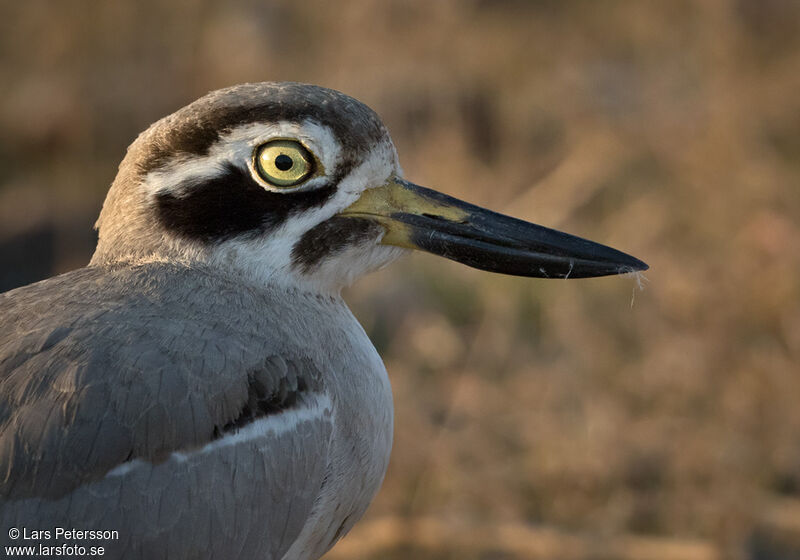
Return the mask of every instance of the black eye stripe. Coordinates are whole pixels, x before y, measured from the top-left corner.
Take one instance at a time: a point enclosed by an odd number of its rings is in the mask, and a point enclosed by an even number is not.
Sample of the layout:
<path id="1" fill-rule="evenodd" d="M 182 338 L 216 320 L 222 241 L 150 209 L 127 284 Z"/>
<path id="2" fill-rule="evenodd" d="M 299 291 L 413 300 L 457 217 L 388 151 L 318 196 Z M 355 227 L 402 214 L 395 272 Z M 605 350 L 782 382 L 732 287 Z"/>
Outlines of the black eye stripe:
<path id="1" fill-rule="evenodd" d="M 352 169 L 353 163 L 349 162 L 337 168 L 337 173 L 329 182 L 314 189 L 296 192 L 273 192 L 263 188 L 245 171 L 231 164 L 226 165 L 224 174 L 210 179 L 185 181 L 172 192 L 159 193 L 155 198 L 155 209 L 158 222 L 167 230 L 177 235 L 207 243 L 243 235 L 262 235 L 279 226 L 292 216 L 325 204 L 333 195 L 341 178 Z M 173 192 L 185 193 L 179 196 Z"/>

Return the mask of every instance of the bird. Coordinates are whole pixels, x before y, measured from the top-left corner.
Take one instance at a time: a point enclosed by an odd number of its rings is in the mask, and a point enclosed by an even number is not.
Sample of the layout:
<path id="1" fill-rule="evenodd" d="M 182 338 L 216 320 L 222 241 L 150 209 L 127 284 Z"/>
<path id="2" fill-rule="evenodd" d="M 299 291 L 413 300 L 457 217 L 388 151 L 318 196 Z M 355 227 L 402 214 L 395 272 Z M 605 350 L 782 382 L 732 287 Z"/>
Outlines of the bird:
<path id="1" fill-rule="evenodd" d="M 89 265 L 0 295 L 0 535 L 16 529 L 52 545 L 103 546 L 106 559 L 319 559 L 361 518 L 383 481 L 393 441 L 393 405 L 389 378 L 380 356 L 341 297 L 342 288 L 416 248 L 490 272 L 541 278 L 582 278 L 644 271 L 646 263 L 610 247 L 484 209 L 406 180 L 388 131 L 373 109 L 338 91 L 301 83 L 266 82 L 239 85 L 211 92 L 150 126 L 129 146 L 97 219 L 98 243 Z"/>

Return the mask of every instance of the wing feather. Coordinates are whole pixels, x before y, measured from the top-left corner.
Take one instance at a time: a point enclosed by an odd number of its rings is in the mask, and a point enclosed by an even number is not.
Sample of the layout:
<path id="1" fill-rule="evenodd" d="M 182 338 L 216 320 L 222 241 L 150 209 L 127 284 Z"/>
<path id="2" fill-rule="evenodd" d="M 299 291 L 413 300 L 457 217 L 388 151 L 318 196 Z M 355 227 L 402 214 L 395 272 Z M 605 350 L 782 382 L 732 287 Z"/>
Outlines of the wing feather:
<path id="1" fill-rule="evenodd" d="M 324 367 L 305 354 L 302 345 L 285 345 L 281 313 L 242 287 L 202 273 L 165 265 L 115 269 L 86 268 L 0 295 L 0 313 L 6 321 L 0 332 L 0 522 L 4 526 L 74 526 L 122 529 L 122 538 L 112 546 L 111 557 L 140 558 L 281 558 L 301 532 L 324 482 L 333 423 L 332 408 L 324 383 Z"/>
<path id="2" fill-rule="evenodd" d="M 158 464 L 172 453 L 193 451 L 262 417 L 305 406 L 309 398 L 325 394 L 323 374 L 313 360 L 302 355 L 302 349 L 282 346 L 268 336 L 274 330 L 261 303 L 239 287 L 227 289 L 206 277 L 164 266 L 155 270 L 86 268 L 0 295 L 0 313 L 7 321 L 0 333 L 0 496 L 7 499 L 42 497 L 56 500 L 88 482 L 96 481 L 125 462 L 140 459 Z M 324 432 L 330 428 L 321 425 L 313 429 Z"/>

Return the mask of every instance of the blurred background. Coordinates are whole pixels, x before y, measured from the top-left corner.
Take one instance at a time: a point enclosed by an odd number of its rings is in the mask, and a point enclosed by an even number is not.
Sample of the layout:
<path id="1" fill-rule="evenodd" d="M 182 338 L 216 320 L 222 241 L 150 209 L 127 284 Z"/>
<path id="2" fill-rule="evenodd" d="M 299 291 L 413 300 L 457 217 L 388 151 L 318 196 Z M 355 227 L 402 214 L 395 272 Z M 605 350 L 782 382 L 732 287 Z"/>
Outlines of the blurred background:
<path id="1" fill-rule="evenodd" d="M 527 280 L 483 273 L 428 255 L 415 255 L 349 288 L 346 297 L 385 359 L 396 397 L 396 439 L 393 458 L 382 490 L 363 521 L 328 555 L 333 559 L 610 559 L 683 560 L 800 558 L 800 3 L 792 0 L 612 1 L 483 0 L 306 2 L 278 1 L 141 0 L 134 2 L 1 0 L 0 13 L 0 291 L 85 265 L 94 248 L 93 223 L 127 145 L 149 124 L 210 90 L 245 81 L 296 80 L 337 88 L 373 106 L 390 128 L 408 178 L 482 205 L 612 245 L 650 263 L 645 281 L 630 277 L 569 281 Z"/>

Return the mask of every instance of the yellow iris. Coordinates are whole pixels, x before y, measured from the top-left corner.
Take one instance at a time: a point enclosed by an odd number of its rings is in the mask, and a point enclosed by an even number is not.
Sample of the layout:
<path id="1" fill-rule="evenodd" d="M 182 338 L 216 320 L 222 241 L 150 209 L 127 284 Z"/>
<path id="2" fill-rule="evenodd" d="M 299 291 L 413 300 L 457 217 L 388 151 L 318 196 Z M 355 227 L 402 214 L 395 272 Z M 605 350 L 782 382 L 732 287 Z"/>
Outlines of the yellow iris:
<path id="1" fill-rule="evenodd" d="M 293 186 L 305 180 L 313 171 L 313 158 L 306 148 L 298 142 L 290 140 L 274 140 L 259 147 L 255 157 L 256 168 L 260 176 L 266 181 L 276 186 L 284 187 Z"/>

